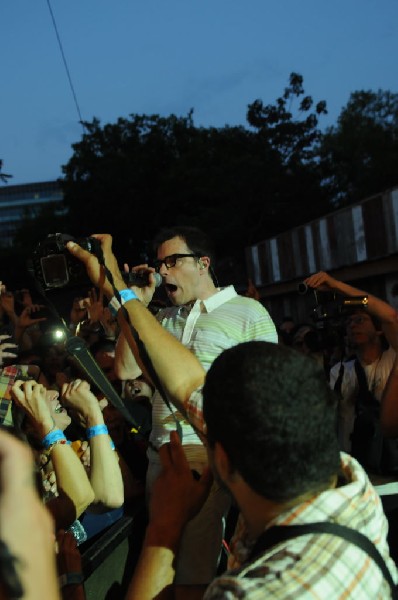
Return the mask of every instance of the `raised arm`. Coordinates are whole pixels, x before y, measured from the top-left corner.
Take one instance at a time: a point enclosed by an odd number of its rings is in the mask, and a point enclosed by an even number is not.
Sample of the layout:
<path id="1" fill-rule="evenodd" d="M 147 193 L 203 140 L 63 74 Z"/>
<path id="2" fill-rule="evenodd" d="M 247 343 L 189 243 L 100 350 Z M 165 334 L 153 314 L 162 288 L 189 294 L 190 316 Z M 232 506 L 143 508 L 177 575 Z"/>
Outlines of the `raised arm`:
<path id="1" fill-rule="evenodd" d="M 118 461 L 118 457 L 106 428 L 102 412 L 97 399 L 90 390 L 90 386 L 88 382 L 79 379 L 64 385 L 62 391 L 62 402 L 70 409 L 78 413 L 88 433 L 90 448 L 90 483 L 95 495 L 94 500 L 90 507 L 91 511 L 96 512 L 120 507 L 124 501 L 124 489 L 122 476 Z"/>
<path id="2" fill-rule="evenodd" d="M 150 500 L 149 513 L 149 521 L 140 556 L 125 600 L 145 600 L 174 598 L 173 583 L 175 572 L 175 561 L 184 527 L 200 510 L 209 494 L 212 482 L 212 476 L 209 468 L 205 470 L 198 481 L 193 477 L 192 472 L 176 432 L 170 432 L 170 443 L 164 444 L 159 451 L 159 456 L 162 466 L 162 470 L 154 485 Z M 190 596 L 190 585 L 184 591 L 184 598 L 198 598 L 197 594 Z"/>
<path id="3" fill-rule="evenodd" d="M 205 371 L 195 356 L 162 327 L 141 301 L 131 299 L 123 305 L 127 311 L 131 323 L 145 346 L 154 368 L 166 392 L 176 407 L 185 414 L 185 406 L 191 394 L 204 381 Z M 114 294 L 113 288 L 100 267 L 97 258 L 70 241 L 67 246 L 70 251 L 86 265 L 87 272 L 95 286 L 103 286 L 105 295 L 112 300 Z M 113 276 L 115 288 L 120 291 L 126 288 L 115 257 L 112 251 L 112 237 L 106 234 L 93 236 L 101 241 L 106 266 Z M 130 328 L 123 315 L 123 311 L 119 309 L 118 314 L 118 321 L 130 347 L 133 352 L 137 352 Z M 138 298 L 146 293 L 141 288 L 133 288 Z M 155 287 L 155 280 L 151 273 L 150 278 L 150 286 Z"/>
<path id="4" fill-rule="evenodd" d="M 47 504 L 55 519 L 57 528 L 63 528 L 69 526 L 91 503 L 94 499 L 94 494 L 84 468 L 71 446 L 65 443 L 55 443 L 47 449 L 56 476 L 57 488 L 60 494 L 56 499 L 50 500 Z M 27 381 L 17 380 L 12 388 L 12 394 L 15 401 L 25 412 L 38 440 L 42 440 L 51 432 L 55 430 L 54 422 L 46 398 L 46 390 L 43 385 L 31 380 Z"/>
<path id="5" fill-rule="evenodd" d="M 340 281 L 321 271 L 307 278 L 305 282 L 309 287 L 320 291 L 335 292 L 343 296 L 351 297 L 360 296 L 367 296 L 367 303 L 363 305 L 364 309 L 381 321 L 384 333 L 390 345 L 395 347 L 398 336 L 398 313 L 393 307 L 386 302 L 367 292 L 356 288 L 346 283 Z"/>
<path id="6" fill-rule="evenodd" d="M 121 332 L 118 337 L 115 350 L 115 373 L 120 380 L 135 379 L 142 373 L 140 366 L 138 365 L 133 352 L 123 332 Z"/>
<path id="7" fill-rule="evenodd" d="M 391 371 L 382 395 L 381 402 L 381 407 L 380 422 L 383 434 L 387 437 L 398 437 L 398 354 L 397 354 Z"/>

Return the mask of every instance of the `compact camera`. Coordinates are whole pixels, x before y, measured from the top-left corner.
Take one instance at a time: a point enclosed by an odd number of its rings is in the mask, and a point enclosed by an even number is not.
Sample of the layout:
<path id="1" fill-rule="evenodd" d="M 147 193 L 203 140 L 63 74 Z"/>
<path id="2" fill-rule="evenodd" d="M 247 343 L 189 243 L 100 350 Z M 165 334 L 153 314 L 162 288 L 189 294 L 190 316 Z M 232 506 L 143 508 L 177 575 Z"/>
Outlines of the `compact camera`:
<path id="1" fill-rule="evenodd" d="M 65 246 L 67 242 L 72 241 L 91 253 L 95 255 L 98 259 L 102 260 L 102 251 L 100 242 L 95 238 L 91 237 L 76 239 L 67 234 L 57 233 L 55 234 L 49 234 L 45 240 L 39 243 L 33 253 L 32 259 L 29 263 L 28 268 L 44 290 L 52 290 L 62 288 L 70 288 L 83 286 L 90 284 L 84 264 L 74 257 Z"/>

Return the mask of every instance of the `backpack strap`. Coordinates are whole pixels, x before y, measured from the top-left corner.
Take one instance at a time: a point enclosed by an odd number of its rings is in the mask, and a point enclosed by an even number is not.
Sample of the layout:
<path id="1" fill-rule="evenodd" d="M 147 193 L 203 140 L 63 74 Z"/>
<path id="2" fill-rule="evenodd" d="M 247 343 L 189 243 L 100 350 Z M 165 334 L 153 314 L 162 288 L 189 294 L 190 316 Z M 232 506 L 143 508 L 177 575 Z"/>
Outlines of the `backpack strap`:
<path id="1" fill-rule="evenodd" d="M 315 533 L 324 533 L 343 538 L 349 543 L 358 547 L 369 556 L 378 566 L 391 589 L 392 598 L 398 600 L 398 594 L 397 587 L 387 566 L 385 561 L 376 547 L 367 537 L 358 531 L 349 527 L 330 522 L 316 522 L 303 525 L 281 526 L 276 526 L 272 527 L 266 531 L 259 537 L 250 554 L 249 560 L 256 558 L 277 544 L 300 536 Z"/>
<path id="2" fill-rule="evenodd" d="M 357 409 L 359 404 L 366 406 L 371 406 L 375 404 L 376 400 L 373 395 L 369 390 L 368 383 L 365 372 L 363 367 L 357 357 L 354 362 L 354 366 L 357 378 L 359 391 L 358 390 L 357 405 Z"/>
<path id="3" fill-rule="evenodd" d="M 333 390 L 338 393 L 341 397 L 341 392 L 342 382 L 344 374 L 344 364 L 342 359 L 341 361 L 338 376 L 335 382 Z"/>

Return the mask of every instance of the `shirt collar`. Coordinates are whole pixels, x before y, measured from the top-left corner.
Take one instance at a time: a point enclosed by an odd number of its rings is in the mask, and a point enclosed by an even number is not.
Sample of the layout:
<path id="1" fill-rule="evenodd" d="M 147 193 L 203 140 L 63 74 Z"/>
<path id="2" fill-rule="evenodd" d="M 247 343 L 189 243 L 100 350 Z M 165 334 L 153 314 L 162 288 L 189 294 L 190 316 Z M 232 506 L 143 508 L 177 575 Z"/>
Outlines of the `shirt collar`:
<path id="1" fill-rule="evenodd" d="M 183 314 L 189 314 L 193 307 L 197 305 L 201 305 L 201 311 L 204 309 L 208 314 L 226 302 L 238 295 L 233 285 L 228 286 L 223 288 L 219 288 L 213 295 L 209 297 L 204 300 L 197 299 L 194 303 L 188 303 L 180 307 L 180 312 Z"/>

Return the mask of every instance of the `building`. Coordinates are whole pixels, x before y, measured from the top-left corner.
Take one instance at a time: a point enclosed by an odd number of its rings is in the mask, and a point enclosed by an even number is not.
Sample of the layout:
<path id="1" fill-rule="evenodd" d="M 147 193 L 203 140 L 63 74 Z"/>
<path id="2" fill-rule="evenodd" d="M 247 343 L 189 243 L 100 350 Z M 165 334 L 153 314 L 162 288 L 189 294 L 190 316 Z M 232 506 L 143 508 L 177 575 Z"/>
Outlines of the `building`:
<path id="1" fill-rule="evenodd" d="M 22 220 L 28 216 L 35 216 L 44 205 L 54 204 L 59 206 L 60 211 L 64 210 L 62 205 L 63 197 L 63 193 L 59 184 L 57 181 L 44 182 L 16 185 L 5 185 L 0 187 L 0 246 L 3 248 L 10 248 L 13 244 L 15 233 Z"/>

